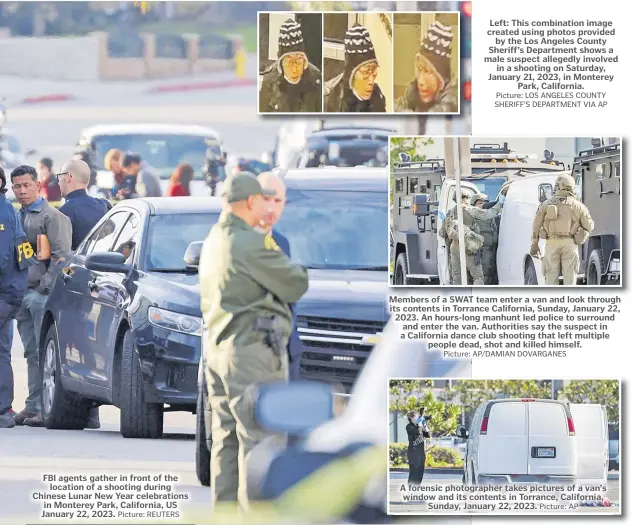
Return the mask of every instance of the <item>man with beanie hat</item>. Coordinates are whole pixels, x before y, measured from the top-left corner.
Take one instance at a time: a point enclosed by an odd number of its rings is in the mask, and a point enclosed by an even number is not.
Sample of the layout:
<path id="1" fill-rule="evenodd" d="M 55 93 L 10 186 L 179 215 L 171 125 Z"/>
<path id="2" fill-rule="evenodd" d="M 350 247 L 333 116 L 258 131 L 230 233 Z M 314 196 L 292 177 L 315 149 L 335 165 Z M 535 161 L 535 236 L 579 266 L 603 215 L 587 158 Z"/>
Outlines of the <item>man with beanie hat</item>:
<path id="1" fill-rule="evenodd" d="M 366 28 L 360 25 L 356 25 L 345 32 L 345 56 L 344 71 L 340 74 L 327 82 L 325 86 L 325 112 L 332 113 L 380 112 L 386 112 L 385 98 L 376 82 L 379 66 L 369 32 Z"/>
<path id="2" fill-rule="evenodd" d="M 322 111 L 322 77 L 320 69 L 310 63 L 305 51 L 305 44 L 301 24 L 290 18 L 282 24 L 279 35 L 277 59 L 264 73 L 259 97 L 260 113 L 305 113 L 314 112 L 318 113 Z"/>
<path id="3" fill-rule="evenodd" d="M 405 95 L 396 102 L 396 112 L 441 113 L 454 113 L 458 111 L 457 90 L 456 80 L 452 79 L 451 64 L 453 35 L 451 27 L 436 20 L 428 31 L 415 58 L 415 66 L 416 76 L 408 86 Z"/>

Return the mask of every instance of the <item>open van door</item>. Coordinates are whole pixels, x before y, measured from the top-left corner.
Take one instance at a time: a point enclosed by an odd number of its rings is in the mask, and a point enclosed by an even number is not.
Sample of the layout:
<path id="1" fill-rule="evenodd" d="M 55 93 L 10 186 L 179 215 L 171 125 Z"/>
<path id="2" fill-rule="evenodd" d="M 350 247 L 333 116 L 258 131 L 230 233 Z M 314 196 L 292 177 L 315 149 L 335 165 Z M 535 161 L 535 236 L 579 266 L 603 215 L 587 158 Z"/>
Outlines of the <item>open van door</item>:
<path id="1" fill-rule="evenodd" d="M 456 179 L 445 179 L 442 185 L 438 201 L 439 201 L 437 219 L 437 230 L 438 248 L 437 253 L 439 280 L 442 285 L 450 285 L 449 257 L 449 251 L 445 240 L 439 233 L 443 224 L 447 211 L 454 207 L 455 203 L 456 187 Z M 461 180 L 461 189 L 462 193 L 470 197 L 480 192 L 475 184 Z"/>
<path id="2" fill-rule="evenodd" d="M 608 428 L 607 413 L 604 406 L 597 404 L 569 404 L 575 425 L 577 446 L 577 478 L 579 482 L 600 482 L 605 483 L 607 479 L 609 457 L 608 450 Z"/>

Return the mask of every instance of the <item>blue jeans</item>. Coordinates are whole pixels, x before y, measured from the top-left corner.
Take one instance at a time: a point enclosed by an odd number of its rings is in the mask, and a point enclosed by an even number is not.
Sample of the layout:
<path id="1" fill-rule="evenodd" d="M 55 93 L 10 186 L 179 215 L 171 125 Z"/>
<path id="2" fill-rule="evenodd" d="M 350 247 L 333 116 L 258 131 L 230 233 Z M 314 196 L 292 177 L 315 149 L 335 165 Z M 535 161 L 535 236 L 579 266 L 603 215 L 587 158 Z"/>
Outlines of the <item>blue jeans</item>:
<path id="1" fill-rule="evenodd" d="M 32 289 L 28 289 L 25 294 L 20 308 L 16 316 L 17 326 L 24 348 L 24 355 L 27 361 L 28 388 L 29 392 L 28 396 L 25 402 L 25 410 L 31 413 L 39 413 L 41 410 L 41 382 L 39 364 L 39 354 L 40 332 L 42 323 L 45 304 L 47 300 L 47 296 L 43 295 Z"/>
<path id="2" fill-rule="evenodd" d="M 0 415 L 12 408 L 14 393 L 14 379 L 11 361 L 11 353 L 13 330 L 13 319 L 19 308 L 0 300 Z"/>

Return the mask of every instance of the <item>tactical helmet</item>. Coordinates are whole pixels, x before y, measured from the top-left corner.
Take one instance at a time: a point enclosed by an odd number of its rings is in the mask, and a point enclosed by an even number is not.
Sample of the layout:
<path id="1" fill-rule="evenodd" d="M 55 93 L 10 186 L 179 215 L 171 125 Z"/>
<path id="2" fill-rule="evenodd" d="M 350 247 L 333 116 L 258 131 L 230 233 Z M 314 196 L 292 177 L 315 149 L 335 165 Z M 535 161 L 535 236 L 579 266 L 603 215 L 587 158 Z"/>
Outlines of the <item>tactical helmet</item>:
<path id="1" fill-rule="evenodd" d="M 575 181 L 570 175 L 566 174 L 560 174 L 556 179 L 555 185 L 556 189 L 563 190 L 568 190 L 575 191 Z"/>
<path id="2" fill-rule="evenodd" d="M 487 201 L 489 200 L 487 195 L 482 193 L 477 193 L 471 197 L 470 201 L 470 205 L 474 206 L 478 200 Z"/>

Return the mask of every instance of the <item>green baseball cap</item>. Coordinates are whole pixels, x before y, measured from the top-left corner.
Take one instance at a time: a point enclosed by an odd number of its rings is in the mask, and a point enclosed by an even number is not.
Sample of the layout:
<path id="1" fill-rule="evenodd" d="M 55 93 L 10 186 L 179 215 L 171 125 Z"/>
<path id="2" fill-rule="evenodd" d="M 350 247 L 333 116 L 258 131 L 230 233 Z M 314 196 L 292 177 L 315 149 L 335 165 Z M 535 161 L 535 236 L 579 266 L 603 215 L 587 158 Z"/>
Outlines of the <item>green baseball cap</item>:
<path id="1" fill-rule="evenodd" d="M 239 173 L 227 178 L 224 184 L 223 195 L 229 203 L 245 200 L 249 197 L 257 195 L 273 196 L 277 193 L 273 190 L 263 189 L 256 176 L 250 173 L 244 172 Z"/>

